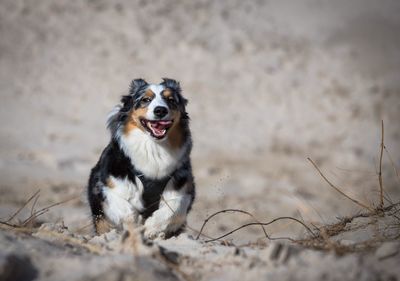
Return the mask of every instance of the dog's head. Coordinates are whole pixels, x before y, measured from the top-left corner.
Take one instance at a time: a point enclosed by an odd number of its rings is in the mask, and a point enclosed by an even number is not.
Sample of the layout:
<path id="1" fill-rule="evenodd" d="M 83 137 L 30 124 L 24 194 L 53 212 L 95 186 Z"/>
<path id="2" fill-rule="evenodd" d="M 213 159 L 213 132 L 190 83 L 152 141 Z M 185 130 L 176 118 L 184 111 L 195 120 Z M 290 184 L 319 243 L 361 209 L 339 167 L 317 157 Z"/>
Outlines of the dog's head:
<path id="1" fill-rule="evenodd" d="M 164 78 L 160 84 L 150 84 L 142 79 L 136 79 L 132 81 L 130 88 L 129 94 L 122 97 L 121 101 L 122 105 L 117 106 L 110 115 L 108 119 L 108 126 L 111 130 L 113 136 L 120 136 L 121 134 L 129 134 L 130 130 L 138 129 L 148 134 L 155 140 L 161 140 L 165 139 L 171 134 L 187 123 L 188 117 L 186 110 L 187 100 L 182 96 L 179 82 L 172 79 Z"/>

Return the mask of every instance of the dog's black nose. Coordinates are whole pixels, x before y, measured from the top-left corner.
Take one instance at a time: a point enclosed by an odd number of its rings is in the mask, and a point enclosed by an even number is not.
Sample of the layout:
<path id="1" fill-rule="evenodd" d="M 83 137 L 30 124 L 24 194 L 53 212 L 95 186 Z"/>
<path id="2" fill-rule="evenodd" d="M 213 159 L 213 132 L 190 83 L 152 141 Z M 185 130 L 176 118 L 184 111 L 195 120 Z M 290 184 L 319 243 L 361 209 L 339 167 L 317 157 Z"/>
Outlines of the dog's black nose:
<path id="1" fill-rule="evenodd" d="M 157 106 L 156 108 L 155 106 L 154 112 L 155 116 L 159 118 L 162 118 L 168 114 L 168 108 L 161 106 Z"/>

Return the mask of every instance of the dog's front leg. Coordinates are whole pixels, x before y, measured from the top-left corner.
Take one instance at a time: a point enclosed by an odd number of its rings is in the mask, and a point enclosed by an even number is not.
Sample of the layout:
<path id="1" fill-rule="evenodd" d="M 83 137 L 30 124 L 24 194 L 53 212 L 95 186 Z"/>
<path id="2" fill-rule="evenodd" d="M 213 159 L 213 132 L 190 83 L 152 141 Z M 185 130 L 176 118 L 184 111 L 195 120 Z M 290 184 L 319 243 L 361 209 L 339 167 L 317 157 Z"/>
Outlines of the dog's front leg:
<path id="1" fill-rule="evenodd" d="M 176 190 L 173 184 L 173 179 L 167 185 L 161 196 L 159 207 L 145 222 L 145 237 L 152 239 L 159 237 L 165 238 L 181 229 L 181 227 L 186 223 L 187 212 L 190 205 L 192 203 L 193 197 L 190 193 L 192 183 L 188 182 L 181 187 L 180 189 Z"/>

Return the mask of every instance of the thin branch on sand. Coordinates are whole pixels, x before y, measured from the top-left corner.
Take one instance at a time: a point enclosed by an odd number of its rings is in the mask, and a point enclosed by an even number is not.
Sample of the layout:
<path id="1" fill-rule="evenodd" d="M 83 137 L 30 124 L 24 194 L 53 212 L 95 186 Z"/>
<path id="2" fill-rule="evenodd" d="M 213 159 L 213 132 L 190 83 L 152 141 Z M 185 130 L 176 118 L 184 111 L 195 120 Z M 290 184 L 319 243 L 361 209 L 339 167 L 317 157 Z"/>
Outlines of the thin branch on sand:
<path id="1" fill-rule="evenodd" d="M 265 223 L 255 222 L 245 224 L 230 231 L 225 234 L 213 239 L 207 240 L 204 242 L 211 242 L 222 239 L 223 238 L 230 235 L 239 230 L 249 226 L 255 225 L 259 225 L 266 226 L 281 220 L 292 220 L 302 225 L 313 237 L 317 237 L 317 236 L 306 224 L 299 220 L 295 218 L 291 217 L 279 217 Z M 268 237 L 269 240 L 273 240 L 284 239 L 289 240 L 293 242 L 297 241 L 296 240 L 288 237 L 284 237 L 274 238 Z"/>
<path id="2" fill-rule="evenodd" d="M 384 123 L 382 119 L 381 128 L 381 144 L 379 166 L 379 173 L 378 173 L 380 192 L 380 206 L 379 204 L 380 209 L 382 209 L 384 205 L 383 191 L 383 187 L 382 168 L 382 164 L 384 145 Z"/>
<path id="3" fill-rule="evenodd" d="M 261 222 L 257 219 L 256 219 L 254 215 L 249 212 L 243 210 L 237 209 L 226 209 L 219 211 L 211 215 L 204 221 L 202 226 L 196 238 L 196 240 L 198 240 L 203 231 L 204 228 L 210 219 L 217 215 L 222 213 L 233 212 L 238 212 L 246 214 L 250 216 L 258 223 L 260 223 L 260 227 L 261 226 L 265 236 L 267 239 L 271 239 L 270 238 Z"/>

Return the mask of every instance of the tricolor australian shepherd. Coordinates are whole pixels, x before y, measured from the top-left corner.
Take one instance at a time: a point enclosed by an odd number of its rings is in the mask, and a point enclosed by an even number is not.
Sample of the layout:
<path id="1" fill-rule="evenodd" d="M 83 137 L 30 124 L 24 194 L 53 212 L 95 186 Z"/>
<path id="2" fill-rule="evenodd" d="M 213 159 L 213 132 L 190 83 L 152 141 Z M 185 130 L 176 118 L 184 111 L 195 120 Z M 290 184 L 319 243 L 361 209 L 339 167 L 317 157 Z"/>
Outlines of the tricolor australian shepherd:
<path id="1" fill-rule="evenodd" d="M 146 238 L 167 237 L 178 234 L 183 229 L 187 214 L 190 209 L 195 196 L 195 189 L 191 166 L 190 155 L 192 144 L 189 126 L 189 119 L 186 109 L 187 100 L 182 96 L 179 83 L 171 79 L 165 79 L 159 84 L 150 84 L 142 79 L 134 79 L 131 84 L 129 94 L 122 97 L 121 104 L 115 107 L 108 117 L 107 124 L 111 132 L 111 138 L 110 142 L 103 152 L 98 162 L 91 172 L 88 188 L 88 195 L 95 228 L 98 234 L 106 232 L 112 227 L 120 227 L 127 222 L 134 222 L 138 224 L 144 224 L 144 234 Z"/>

